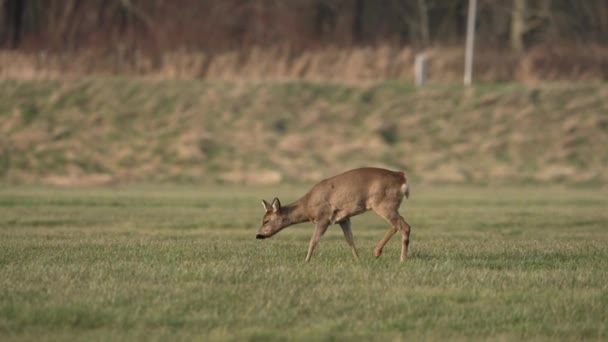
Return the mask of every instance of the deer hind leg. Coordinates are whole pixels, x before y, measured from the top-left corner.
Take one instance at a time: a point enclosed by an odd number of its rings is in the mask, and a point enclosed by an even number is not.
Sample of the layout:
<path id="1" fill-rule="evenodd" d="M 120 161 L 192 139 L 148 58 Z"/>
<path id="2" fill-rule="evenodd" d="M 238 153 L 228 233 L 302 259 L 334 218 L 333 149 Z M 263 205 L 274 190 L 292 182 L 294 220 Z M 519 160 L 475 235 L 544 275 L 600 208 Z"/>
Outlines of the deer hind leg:
<path id="1" fill-rule="evenodd" d="M 395 226 L 391 226 L 388 230 L 383 239 L 379 241 L 374 250 L 373 254 L 375 257 L 379 257 L 382 253 L 383 248 L 386 244 L 398 230 Z"/>
<path id="2" fill-rule="evenodd" d="M 384 246 L 397 231 L 400 231 L 402 236 L 401 243 L 401 250 L 400 261 L 404 261 L 406 259 L 409 242 L 409 237 L 411 229 L 410 225 L 399 214 L 397 209 L 393 208 L 389 209 L 383 209 L 375 210 L 378 214 L 391 224 L 391 227 L 388 231 L 385 236 L 377 245 L 374 251 L 374 256 L 379 257 L 381 254 Z"/>
<path id="3" fill-rule="evenodd" d="M 352 253 L 355 258 L 355 259 L 359 259 L 358 251 L 357 250 L 355 246 L 351 228 L 351 224 L 350 219 L 347 219 L 339 223 L 341 227 L 345 237 L 347 243 L 351 248 Z"/>
<path id="4" fill-rule="evenodd" d="M 400 220 L 401 228 L 400 228 L 402 236 L 402 247 L 401 251 L 400 260 L 402 262 L 406 260 L 408 250 L 411 227 L 404 219 L 402 216 L 399 216 Z"/>
<path id="5" fill-rule="evenodd" d="M 307 255 L 305 260 L 306 262 L 310 261 L 311 258 L 315 247 L 319 241 L 321 237 L 326 231 L 330 223 L 326 222 L 317 222 L 312 237 L 310 241 Z"/>

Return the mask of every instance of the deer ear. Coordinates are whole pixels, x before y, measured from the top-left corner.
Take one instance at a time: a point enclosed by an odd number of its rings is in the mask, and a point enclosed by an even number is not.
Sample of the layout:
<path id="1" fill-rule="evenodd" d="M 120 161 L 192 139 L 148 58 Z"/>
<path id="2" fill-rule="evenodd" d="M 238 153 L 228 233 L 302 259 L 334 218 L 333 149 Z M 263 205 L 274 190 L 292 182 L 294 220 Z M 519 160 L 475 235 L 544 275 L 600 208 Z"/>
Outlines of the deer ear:
<path id="1" fill-rule="evenodd" d="M 267 212 L 271 211 L 271 207 L 269 203 L 264 200 L 262 200 L 262 205 L 263 203 L 264 208 Z"/>
<path id="2" fill-rule="evenodd" d="M 281 208 L 281 206 L 280 202 L 278 198 L 274 198 L 273 202 L 272 203 L 272 210 L 275 212 L 280 212 Z"/>

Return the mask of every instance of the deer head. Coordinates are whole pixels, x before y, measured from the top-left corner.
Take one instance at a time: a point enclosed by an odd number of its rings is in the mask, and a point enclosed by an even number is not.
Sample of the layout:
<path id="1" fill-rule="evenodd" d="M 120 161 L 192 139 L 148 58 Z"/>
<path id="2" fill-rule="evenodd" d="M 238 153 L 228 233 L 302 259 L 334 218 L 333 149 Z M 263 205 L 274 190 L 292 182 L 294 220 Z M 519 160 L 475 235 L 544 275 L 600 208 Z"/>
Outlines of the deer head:
<path id="1" fill-rule="evenodd" d="M 256 238 L 261 239 L 269 238 L 281 230 L 289 225 L 283 212 L 281 206 L 280 202 L 278 198 L 274 198 L 271 204 L 262 199 L 262 203 L 266 212 L 265 213 L 262 220 L 262 224 L 257 233 Z"/>

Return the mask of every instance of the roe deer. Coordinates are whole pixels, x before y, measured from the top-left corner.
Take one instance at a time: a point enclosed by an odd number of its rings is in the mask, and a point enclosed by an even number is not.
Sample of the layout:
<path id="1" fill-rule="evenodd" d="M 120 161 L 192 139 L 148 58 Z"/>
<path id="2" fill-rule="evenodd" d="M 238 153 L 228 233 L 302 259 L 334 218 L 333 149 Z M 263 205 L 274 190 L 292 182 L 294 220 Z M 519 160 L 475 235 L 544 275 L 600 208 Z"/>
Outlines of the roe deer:
<path id="1" fill-rule="evenodd" d="M 279 199 L 275 197 L 271 205 L 262 200 L 266 212 L 256 238 L 261 239 L 269 238 L 283 229 L 291 225 L 303 222 L 312 221 L 316 226 L 309 244 L 306 262 L 311 259 L 315 246 L 330 224 L 338 223 L 341 227 L 346 240 L 355 258 L 359 258 L 353 239 L 350 221 L 350 217 L 372 210 L 391 224 L 390 228 L 383 239 L 379 241 L 374 250 L 374 257 L 380 257 L 383 248 L 388 241 L 397 231 L 401 231 L 401 252 L 400 261 L 404 261 L 407 254 L 411 227 L 398 212 L 403 197 L 409 198 L 409 188 L 406 176 L 403 172 L 398 172 L 377 168 L 361 168 L 351 170 L 319 182 L 301 198 L 286 206 L 281 206 Z"/>

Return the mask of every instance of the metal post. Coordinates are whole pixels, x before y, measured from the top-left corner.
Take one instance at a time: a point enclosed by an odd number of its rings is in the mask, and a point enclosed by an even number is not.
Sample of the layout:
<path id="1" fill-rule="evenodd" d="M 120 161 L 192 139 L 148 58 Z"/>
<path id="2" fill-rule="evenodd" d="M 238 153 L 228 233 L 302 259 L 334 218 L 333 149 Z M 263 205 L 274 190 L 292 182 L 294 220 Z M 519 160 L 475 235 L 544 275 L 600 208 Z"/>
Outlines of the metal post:
<path id="1" fill-rule="evenodd" d="M 473 56 L 475 33 L 476 11 L 476 0 L 469 0 L 468 14 L 467 19 L 467 33 L 466 40 L 465 61 L 464 84 L 468 86 L 471 84 L 472 78 L 473 60 Z"/>

